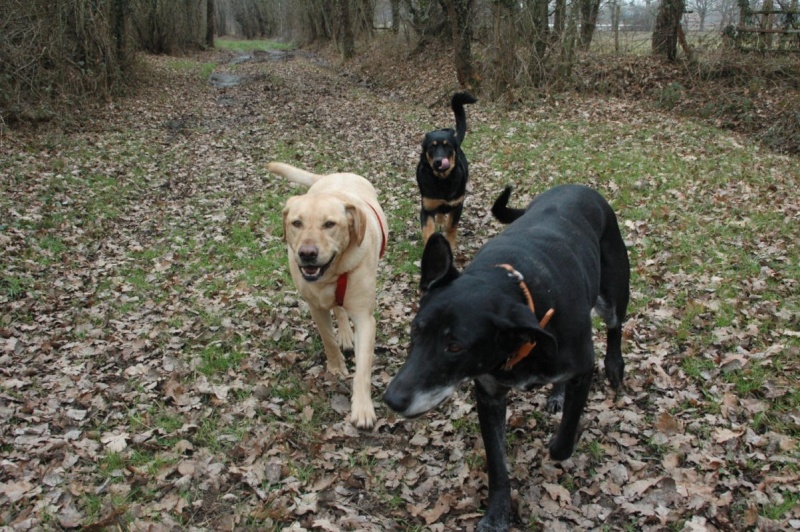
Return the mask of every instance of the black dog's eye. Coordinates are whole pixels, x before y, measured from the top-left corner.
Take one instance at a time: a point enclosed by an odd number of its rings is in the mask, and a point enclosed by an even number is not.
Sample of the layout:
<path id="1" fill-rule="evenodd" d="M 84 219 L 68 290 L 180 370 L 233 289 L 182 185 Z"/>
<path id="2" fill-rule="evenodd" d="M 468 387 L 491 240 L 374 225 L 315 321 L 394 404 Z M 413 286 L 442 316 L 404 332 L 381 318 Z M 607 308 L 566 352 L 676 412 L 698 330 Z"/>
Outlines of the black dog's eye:
<path id="1" fill-rule="evenodd" d="M 292 224 L 295 228 L 299 228 L 302 227 L 302 223 L 300 220 L 296 220 L 292 222 Z"/>
<path id="2" fill-rule="evenodd" d="M 335 226 L 336 224 L 336 222 L 332 221 L 326 221 L 323 226 L 324 228 L 329 229 Z"/>
<path id="3" fill-rule="evenodd" d="M 447 347 L 446 350 L 451 353 L 457 353 L 461 351 L 463 347 L 459 344 L 455 342 L 451 342 Z"/>

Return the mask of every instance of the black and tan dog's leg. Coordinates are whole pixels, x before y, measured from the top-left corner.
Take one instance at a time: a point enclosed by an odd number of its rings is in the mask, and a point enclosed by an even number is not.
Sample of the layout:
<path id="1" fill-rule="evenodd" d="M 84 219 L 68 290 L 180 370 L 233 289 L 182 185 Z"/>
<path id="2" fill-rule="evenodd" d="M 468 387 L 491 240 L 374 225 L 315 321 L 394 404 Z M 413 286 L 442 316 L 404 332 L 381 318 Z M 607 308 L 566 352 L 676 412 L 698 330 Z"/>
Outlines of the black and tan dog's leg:
<path id="1" fill-rule="evenodd" d="M 309 306 L 310 311 L 313 319 L 316 324 L 320 334 L 327 360 L 327 369 L 330 373 L 344 375 L 348 374 L 344 358 L 334 331 L 331 311 L 327 309 L 321 309 L 313 306 Z"/>
<path id="2" fill-rule="evenodd" d="M 463 210 L 463 196 L 459 202 L 453 206 L 451 211 L 446 216 L 446 220 L 444 225 L 446 238 L 450 244 L 452 250 L 455 251 L 456 247 L 456 241 L 458 226 Z"/>
<path id="3" fill-rule="evenodd" d="M 510 482 L 505 457 L 505 440 L 507 397 L 507 388 L 498 389 L 494 386 L 491 394 L 481 383 L 479 379 L 475 383 L 477 409 L 481 434 L 485 449 L 488 475 L 488 503 L 486 513 L 478 525 L 477 531 L 509 530 L 512 513 L 510 494 Z"/>
<path id="4" fill-rule="evenodd" d="M 431 235 L 435 232 L 437 214 L 436 210 L 443 202 L 442 200 L 432 199 L 423 197 L 420 213 L 420 221 L 422 229 L 423 244 L 426 244 Z"/>

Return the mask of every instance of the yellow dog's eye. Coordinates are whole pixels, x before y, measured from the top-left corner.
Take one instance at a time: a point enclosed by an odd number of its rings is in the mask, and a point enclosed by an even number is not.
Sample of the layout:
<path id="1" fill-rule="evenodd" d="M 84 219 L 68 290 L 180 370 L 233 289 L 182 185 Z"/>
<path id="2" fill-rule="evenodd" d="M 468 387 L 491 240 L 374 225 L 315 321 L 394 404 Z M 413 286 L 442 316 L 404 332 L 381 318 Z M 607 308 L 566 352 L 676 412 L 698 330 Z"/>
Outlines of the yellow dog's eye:
<path id="1" fill-rule="evenodd" d="M 302 222 L 299 220 L 294 220 L 292 223 L 292 225 L 296 228 L 298 228 L 302 227 Z"/>
<path id="2" fill-rule="evenodd" d="M 335 226 L 336 224 L 336 222 L 332 221 L 326 221 L 323 226 L 324 228 L 329 229 Z"/>

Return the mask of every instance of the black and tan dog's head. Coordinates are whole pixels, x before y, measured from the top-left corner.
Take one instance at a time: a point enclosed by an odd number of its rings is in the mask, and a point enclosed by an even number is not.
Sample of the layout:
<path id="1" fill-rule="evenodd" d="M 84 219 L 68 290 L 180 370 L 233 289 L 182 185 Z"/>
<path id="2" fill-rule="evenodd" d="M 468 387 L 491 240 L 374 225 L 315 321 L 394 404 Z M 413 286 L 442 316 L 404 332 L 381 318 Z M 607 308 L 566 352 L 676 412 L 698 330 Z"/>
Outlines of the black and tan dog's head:
<path id="1" fill-rule="evenodd" d="M 443 235 L 436 233 L 431 236 L 423 252 L 421 271 L 421 286 L 423 293 L 418 313 L 412 322 L 410 351 L 406 361 L 387 389 L 383 399 L 391 409 L 407 417 L 416 417 L 436 407 L 446 399 L 466 380 L 497 371 L 524 344 L 535 340 L 541 353 L 557 351 L 556 338 L 543 329 L 524 301 L 515 280 L 504 270 L 497 268 L 460 273 L 455 269 L 449 244 Z"/>
<path id="2" fill-rule="evenodd" d="M 433 131 L 427 133 L 423 139 L 422 144 L 422 156 L 436 177 L 443 178 L 447 178 L 457 164 L 457 155 L 460 145 L 454 129 L 441 129 Z"/>

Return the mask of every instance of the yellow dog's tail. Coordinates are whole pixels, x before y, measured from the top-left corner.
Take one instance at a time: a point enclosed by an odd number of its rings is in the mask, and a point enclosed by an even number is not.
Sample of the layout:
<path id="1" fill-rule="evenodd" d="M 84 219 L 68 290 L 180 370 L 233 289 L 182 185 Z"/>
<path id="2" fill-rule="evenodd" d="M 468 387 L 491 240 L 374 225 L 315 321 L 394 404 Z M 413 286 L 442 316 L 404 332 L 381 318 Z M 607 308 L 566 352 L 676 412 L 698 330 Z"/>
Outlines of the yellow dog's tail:
<path id="1" fill-rule="evenodd" d="M 324 176 L 306 171 L 285 163 L 275 162 L 271 162 L 266 165 L 268 171 L 282 176 L 296 183 L 309 187 Z"/>

